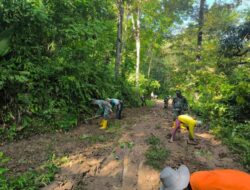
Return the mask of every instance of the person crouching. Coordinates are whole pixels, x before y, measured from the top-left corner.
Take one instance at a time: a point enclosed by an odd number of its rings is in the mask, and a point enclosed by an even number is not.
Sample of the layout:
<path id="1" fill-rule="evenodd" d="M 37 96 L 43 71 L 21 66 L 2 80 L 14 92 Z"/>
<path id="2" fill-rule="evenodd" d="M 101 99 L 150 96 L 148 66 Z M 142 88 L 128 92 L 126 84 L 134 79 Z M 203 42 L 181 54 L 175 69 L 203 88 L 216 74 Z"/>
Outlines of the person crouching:
<path id="1" fill-rule="evenodd" d="M 197 143 L 196 139 L 195 138 L 194 132 L 194 128 L 198 126 L 201 126 L 201 121 L 196 120 L 191 117 L 192 116 L 186 115 L 179 115 L 176 120 L 175 122 L 175 126 L 172 131 L 171 136 L 170 142 L 172 143 L 174 140 L 177 130 L 180 130 L 181 125 L 187 129 L 189 133 L 189 143 Z"/>

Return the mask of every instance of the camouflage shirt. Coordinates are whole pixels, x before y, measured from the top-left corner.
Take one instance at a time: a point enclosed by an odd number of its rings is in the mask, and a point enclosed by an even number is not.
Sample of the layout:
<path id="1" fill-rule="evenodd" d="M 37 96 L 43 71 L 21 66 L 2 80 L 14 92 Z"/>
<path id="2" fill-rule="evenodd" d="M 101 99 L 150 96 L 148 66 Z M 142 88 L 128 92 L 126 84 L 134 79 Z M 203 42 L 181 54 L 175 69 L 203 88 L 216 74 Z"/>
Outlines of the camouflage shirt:
<path id="1" fill-rule="evenodd" d="M 183 111 L 188 109 L 188 104 L 186 98 L 182 96 L 180 97 L 175 96 L 173 99 L 173 109 L 175 109 Z"/>

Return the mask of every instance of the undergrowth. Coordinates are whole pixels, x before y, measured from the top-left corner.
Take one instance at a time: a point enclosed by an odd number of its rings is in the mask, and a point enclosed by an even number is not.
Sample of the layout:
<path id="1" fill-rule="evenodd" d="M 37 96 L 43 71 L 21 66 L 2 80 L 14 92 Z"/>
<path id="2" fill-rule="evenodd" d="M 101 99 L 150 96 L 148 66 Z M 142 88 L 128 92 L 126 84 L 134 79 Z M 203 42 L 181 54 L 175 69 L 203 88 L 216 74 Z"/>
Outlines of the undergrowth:
<path id="1" fill-rule="evenodd" d="M 110 123 L 107 129 L 105 131 L 107 132 L 104 134 L 84 134 L 79 137 L 79 139 L 90 144 L 101 143 L 107 142 L 114 139 L 114 138 L 119 137 L 122 131 L 122 129 L 121 125 L 119 121 L 114 121 L 116 122 L 110 122 Z"/>
<path id="2" fill-rule="evenodd" d="M 155 102 L 152 100 L 148 100 L 147 98 L 146 102 L 146 106 L 150 107 L 154 107 L 155 106 Z"/>
<path id="3" fill-rule="evenodd" d="M 54 155 L 45 163 L 38 168 L 27 171 L 14 177 L 10 177 L 8 174 L 8 168 L 4 165 L 8 162 L 9 158 L 5 157 L 3 153 L 1 151 L 0 153 L 0 190 L 37 190 L 47 185 L 53 181 L 55 175 L 58 171 L 58 167 L 61 163 L 61 161 L 57 159 L 56 160 Z"/>
<path id="4" fill-rule="evenodd" d="M 170 151 L 165 148 L 162 144 L 159 138 L 152 135 L 146 141 L 149 146 L 150 144 L 150 146 L 146 152 L 145 154 L 146 160 L 146 164 L 150 165 L 151 166 L 155 169 L 159 170 L 163 167 L 165 160 L 169 157 L 170 153 Z"/>
<path id="5" fill-rule="evenodd" d="M 224 119 L 225 120 L 221 119 L 222 120 L 212 123 L 213 125 L 212 132 L 226 144 L 232 152 L 237 154 L 240 160 L 242 165 L 249 171 L 250 171 L 250 141 L 249 143 L 250 135 L 250 123 L 249 121 L 244 123 L 239 123 Z"/>

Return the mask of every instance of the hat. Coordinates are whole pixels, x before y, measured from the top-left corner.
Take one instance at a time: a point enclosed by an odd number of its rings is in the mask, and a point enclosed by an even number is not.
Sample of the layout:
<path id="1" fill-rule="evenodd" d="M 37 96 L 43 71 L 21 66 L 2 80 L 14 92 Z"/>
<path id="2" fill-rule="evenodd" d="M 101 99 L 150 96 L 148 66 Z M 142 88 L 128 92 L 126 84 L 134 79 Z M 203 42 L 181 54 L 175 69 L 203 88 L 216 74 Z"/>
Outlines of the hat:
<path id="1" fill-rule="evenodd" d="M 160 190 L 182 190 L 186 188 L 188 186 L 190 177 L 189 169 L 184 165 L 182 165 L 176 170 L 172 169 L 171 167 L 167 167 L 162 170 L 160 174 L 160 179 L 162 183 Z"/>

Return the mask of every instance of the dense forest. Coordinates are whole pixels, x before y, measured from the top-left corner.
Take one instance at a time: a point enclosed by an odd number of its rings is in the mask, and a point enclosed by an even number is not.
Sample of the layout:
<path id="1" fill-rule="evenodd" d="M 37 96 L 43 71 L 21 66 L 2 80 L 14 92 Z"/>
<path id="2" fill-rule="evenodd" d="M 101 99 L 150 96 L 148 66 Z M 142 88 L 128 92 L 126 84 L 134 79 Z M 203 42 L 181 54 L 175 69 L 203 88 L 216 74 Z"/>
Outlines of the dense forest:
<path id="1" fill-rule="evenodd" d="M 86 118 L 92 116 L 94 112 L 91 102 L 91 98 L 104 99 L 110 97 L 122 99 L 127 107 L 136 107 L 141 106 L 141 97 L 149 98 L 152 91 L 161 98 L 168 96 L 173 96 L 176 90 L 181 90 L 183 94 L 188 100 L 191 113 L 203 120 L 207 128 L 229 146 L 232 151 L 240 154 L 242 163 L 246 168 L 250 168 L 250 60 L 250 7 L 249 2 L 236 0 L 232 1 L 220 0 L 214 2 L 201 0 L 69 0 L 0 0 L 0 134 L 1 142 L 8 142 L 25 138 L 33 135 L 56 131 L 68 131 L 77 126 Z M 0 168 L 0 184 L 5 170 Z M 0 164 L 4 160 L 0 153 Z"/>

